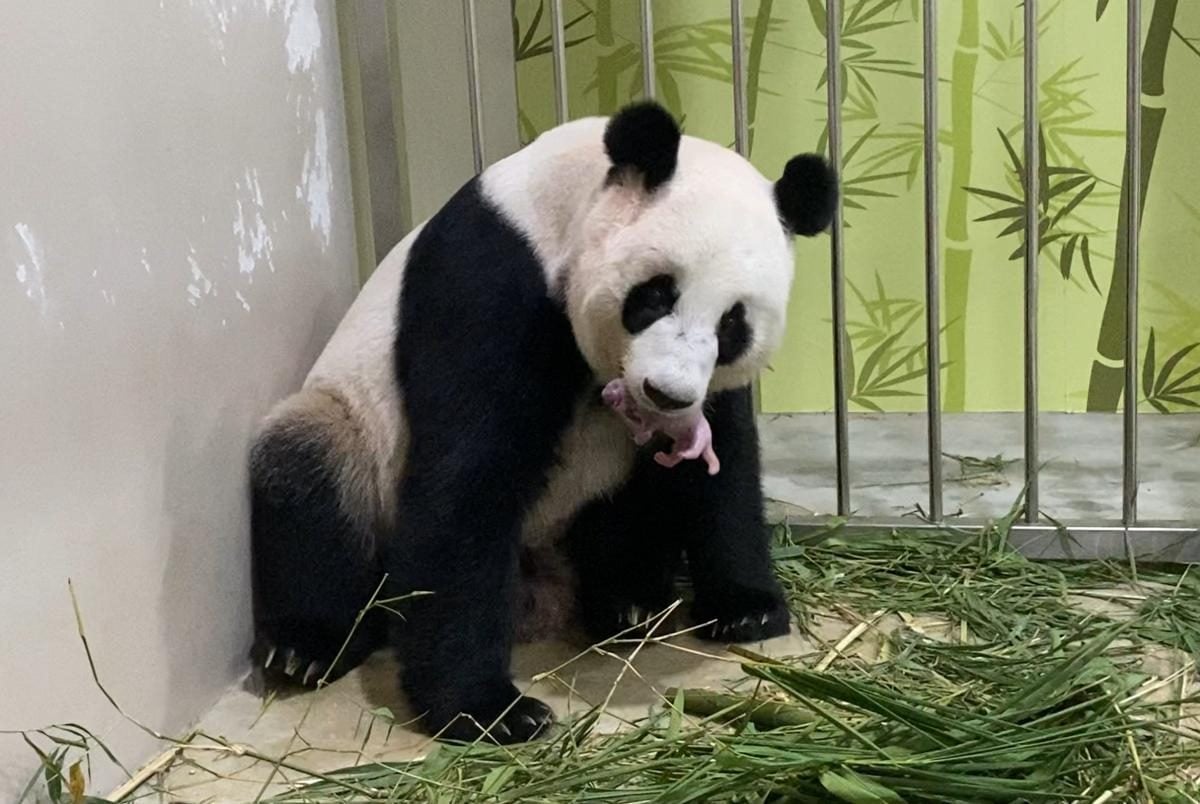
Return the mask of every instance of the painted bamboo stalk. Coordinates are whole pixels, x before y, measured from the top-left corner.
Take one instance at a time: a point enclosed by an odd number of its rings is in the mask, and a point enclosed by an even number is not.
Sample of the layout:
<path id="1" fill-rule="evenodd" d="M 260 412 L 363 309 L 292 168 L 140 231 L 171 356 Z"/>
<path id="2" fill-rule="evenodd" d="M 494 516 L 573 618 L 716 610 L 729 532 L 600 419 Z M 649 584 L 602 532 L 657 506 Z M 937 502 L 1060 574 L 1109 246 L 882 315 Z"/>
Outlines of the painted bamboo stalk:
<path id="1" fill-rule="evenodd" d="M 614 42 L 612 0 L 598 0 L 594 12 L 596 23 L 595 40 L 609 51 L 599 56 L 597 64 L 597 114 L 606 115 L 615 113 L 620 104 L 618 84 L 621 71 L 619 63 L 621 57 L 611 49 Z"/>
<path id="2" fill-rule="evenodd" d="M 1129 179 L 1127 168 L 1123 173 L 1120 197 L 1114 262 L 1089 382 L 1087 405 L 1088 411 L 1115 412 L 1121 400 L 1124 384 L 1124 361 L 1126 286 L 1129 228 Z M 1164 78 L 1166 58 L 1179 0 L 1156 0 L 1143 47 L 1140 208 L 1138 220 L 1144 212 L 1148 187 L 1166 112 Z"/>
<path id="3" fill-rule="evenodd" d="M 947 325 L 945 358 L 947 363 L 943 404 L 945 410 L 963 411 L 966 404 L 966 324 L 969 284 L 973 253 L 969 238 L 969 194 L 966 189 L 970 185 L 973 154 L 975 81 L 979 54 L 979 0 L 962 0 L 959 32 L 952 62 L 950 118 L 951 175 L 945 226 L 946 245 L 943 263 L 945 321 Z"/>
<path id="4" fill-rule="evenodd" d="M 767 36 L 770 28 L 773 0 L 761 0 L 756 14 L 747 56 L 747 121 L 749 132 L 747 147 L 747 155 L 752 155 L 755 136 L 755 126 L 762 62 Z"/>

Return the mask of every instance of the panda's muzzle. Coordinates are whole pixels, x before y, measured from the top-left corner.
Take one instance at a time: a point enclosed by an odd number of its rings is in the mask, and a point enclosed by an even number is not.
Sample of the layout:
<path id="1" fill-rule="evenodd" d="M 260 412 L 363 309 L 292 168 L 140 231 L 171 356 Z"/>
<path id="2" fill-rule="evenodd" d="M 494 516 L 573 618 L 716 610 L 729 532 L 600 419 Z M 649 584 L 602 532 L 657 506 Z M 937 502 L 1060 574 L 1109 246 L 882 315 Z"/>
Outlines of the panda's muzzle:
<path id="1" fill-rule="evenodd" d="M 694 405 L 695 399 L 684 400 L 668 394 L 653 384 L 650 380 L 646 379 L 643 383 L 642 390 L 647 399 L 656 407 L 663 412 L 672 412 L 686 409 Z"/>

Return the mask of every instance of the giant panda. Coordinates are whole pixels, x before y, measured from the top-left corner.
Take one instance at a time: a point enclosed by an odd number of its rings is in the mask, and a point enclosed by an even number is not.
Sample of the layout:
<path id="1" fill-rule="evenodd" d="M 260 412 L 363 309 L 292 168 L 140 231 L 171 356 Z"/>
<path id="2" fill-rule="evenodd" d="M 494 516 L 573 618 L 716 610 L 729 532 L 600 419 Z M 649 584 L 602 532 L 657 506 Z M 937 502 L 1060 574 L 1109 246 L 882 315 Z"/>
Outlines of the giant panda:
<path id="1" fill-rule="evenodd" d="M 400 686 L 423 727 L 446 740 L 531 740 L 554 721 L 547 705 L 518 693 L 508 672 L 513 639 L 535 639 L 577 622 L 595 639 L 618 633 L 675 601 L 677 573 L 686 565 L 693 592 L 692 618 L 705 638 L 728 642 L 757 641 L 789 632 L 789 613 L 770 562 L 760 483 L 759 449 L 750 384 L 781 341 L 793 270 L 793 239 L 822 233 L 832 218 L 838 188 L 829 166 L 815 154 L 796 155 L 773 183 L 728 147 L 682 134 L 671 114 L 653 102 L 640 102 L 608 118 L 584 118 L 558 126 L 466 183 L 437 213 L 405 237 L 372 274 L 298 391 L 270 411 L 250 448 L 251 526 L 257 663 L 308 686 L 343 675 L 390 639 L 401 658 Z M 358 617 L 370 599 L 389 601 Z"/>

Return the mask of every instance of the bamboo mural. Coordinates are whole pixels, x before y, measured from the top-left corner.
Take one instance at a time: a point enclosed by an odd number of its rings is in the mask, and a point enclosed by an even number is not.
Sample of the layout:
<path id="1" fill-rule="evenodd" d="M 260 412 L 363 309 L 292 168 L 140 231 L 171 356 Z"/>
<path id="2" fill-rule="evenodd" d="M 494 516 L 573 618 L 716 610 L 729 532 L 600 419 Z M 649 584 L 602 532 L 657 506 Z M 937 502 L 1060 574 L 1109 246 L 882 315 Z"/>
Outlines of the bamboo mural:
<path id="1" fill-rule="evenodd" d="M 975 81 L 979 55 L 979 0 L 963 0 L 961 18 L 951 71 L 951 180 L 946 214 L 943 293 L 945 313 L 944 319 L 948 324 L 944 355 L 948 363 L 943 392 L 943 404 L 947 410 L 964 410 L 966 405 L 967 361 L 967 313 L 973 253 L 970 238 L 968 209 L 970 198 L 967 188 L 972 182 L 974 127 Z"/>
<path id="2" fill-rule="evenodd" d="M 1039 8 L 1041 134 L 1038 165 L 1043 334 L 1043 409 L 1116 411 L 1122 394 L 1125 285 L 1125 183 L 1121 158 L 1124 122 L 1123 65 L 1111 57 L 1124 49 L 1124 0 L 1043 0 Z M 1019 410 L 1021 256 L 1024 249 L 1020 81 L 1022 52 L 1021 5 L 962 0 L 941 5 L 939 68 L 944 115 L 938 138 L 941 162 L 943 410 Z M 886 413 L 923 410 L 925 371 L 922 295 L 920 3 L 913 0 L 840 0 L 844 200 L 852 411 Z M 1143 290 L 1141 407 L 1149 413 L 1200 410 L 1200 281 L 1187 256 L 1200 248 L 1200 164 L 1194 164 L 1192 131 L 1200 130 L 1200 100 L 1174 98 L 1167 118 L 1164 89 L 1171 80 L 1190 84 L 1200 72 L 1200 5 L 1170 0 L 1141 0 L 1146 4 L 1142 116 Z M 744 18 L 750 158 L 770 176 L 792 152 L 825 148 L 825 0 L 746 0 Z M 727 0 L 654 3 L 656 94 L 698 136 L 732 143 L 730 31 Z M 606 114 L 642 93 L 638 4 L 596 0 L 564 0 L 572 114 Z M 788 341 L 763 382 L 763 404 L 771 411 L 829 410 L 827 243 L 799 243 Z M 554 123 L 546 0 L 514 0 L 521 127 L 526 140 Z"/>
<path id="3" fill-rule="evenodd" d="M 752 156 L 754 152 L 755 128 L 763 56 L 771 23 L 773 0 L 761 0 L 752 28 L 751 38 L 747 52 L 747 113 L 749 138 L 747 145 L 747 153 Z"/>
<path id="4" fill-rule="evenodd" d="M 1093 361 L 1087 399 L 1088 411 L 1115 412 L 1121 400 L 1123 388 L 1127 255 L 1126 244 L 1131 234 L 1127 224 L 1128 194 L 1128 174 L 1123 172 L 1117 228 L 1114 264 L 1096 346 L 1096 357 Z M 1141 211 L 1144 215 L 1151 175 L 1166 114 L 1164 78 L 1167 52 L 1172 36 L 1178 4 L 1177 0 L 1156 0 L 1149 24 L 1143 49 L 1141 183 Z M 1107 2 L 1103 0 L 1098 8 L 1098 16 L 1102 15 Z"/>

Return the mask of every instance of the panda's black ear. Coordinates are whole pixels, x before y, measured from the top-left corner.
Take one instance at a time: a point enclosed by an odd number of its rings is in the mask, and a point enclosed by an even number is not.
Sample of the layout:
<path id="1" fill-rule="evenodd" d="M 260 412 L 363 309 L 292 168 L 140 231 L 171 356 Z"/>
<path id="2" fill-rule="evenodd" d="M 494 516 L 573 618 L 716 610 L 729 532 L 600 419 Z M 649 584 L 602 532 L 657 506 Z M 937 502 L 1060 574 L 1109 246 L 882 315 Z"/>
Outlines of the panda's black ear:
<path id="1" fill-rule="evenodd" d="M 825 230 L 831 223 L 837 203 L 838 188 L 836 175 L 826 160 L 817 154 L 801 154 L 792 158 L 785 167 L 783 175 L 774 185 L 774 195 L 780 218 L 792 233 L 805 236 L 814 236 Z"/>
<path id="2" fill-rule="evenodd" d="M 650 192 L 670 179 L 675 172 L 681 135 L 679 126 L 667 110 L 657 103 L 646 101 L 628 105 L 609 120 L 604 136 L 604 145 L 616 171 L 632 170 L 641 176 L 645 189 Z"/>

